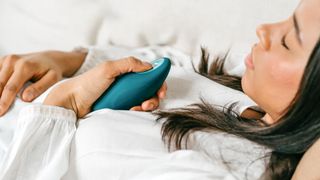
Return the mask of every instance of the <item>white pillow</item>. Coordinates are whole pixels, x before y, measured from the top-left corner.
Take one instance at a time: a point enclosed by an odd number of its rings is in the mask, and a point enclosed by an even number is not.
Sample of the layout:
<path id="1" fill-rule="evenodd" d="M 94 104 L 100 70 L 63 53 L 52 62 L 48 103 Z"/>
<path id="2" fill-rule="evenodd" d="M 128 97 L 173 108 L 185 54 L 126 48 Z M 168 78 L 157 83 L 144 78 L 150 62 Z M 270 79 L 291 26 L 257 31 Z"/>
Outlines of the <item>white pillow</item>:
<path id="1" fill-rule="evenodd" d="M 251 44 L 255 39 L 255 28 L 259 23 L 272 22 L 286 17 L 292 13 L 299 0 L 197 0 L 151 0 L 67 0 L 0 0 L 0 55 L 33 51 L 47 49 L 59 49 L 66 50 L 78 45 L 113 44 L 132 47 L 165 44 L 175 47 L 187 53 L 191 53 L 201 45 L 207 46 L 215 52 L 226 51 L 232 44 L 240 42 L 246 44 Z"/>
<path id="2" fill-rule="evenodd" d="M 130 47 L 156 45 L 169 45 L 189 53 L 195 53 L 201 45 L 207 46 L 211 50 L 216 53 L 225 52 L 235 43 L 240 43 L 241 48 L 257 40 L 256 39 L 255 30 L 257 25 L 268 22 L 278 21 L 291 15 L 299 0 L 200 0 L 191 0 L 187 1 L 183 0 L 138 0 L 134 1 L 128 0 L 113 1 L 109 0 L 109 13 L 105 18 L 97 39 L 97 44 L 113 44 Z"/>
<path id="3" fill-rule="evenodd" d="M 64 50 L 73 48 L 75 45 L 84 44 L 94 44 L 96 32 L 101 22 L 104 13 L 103 8 L 96 1 L 82 0 L 0 0 L 0 25 L 1 29 L 0 38 L 0 55 L 11 53 L 20 53 L 48 49 L 55 49 Z"/>

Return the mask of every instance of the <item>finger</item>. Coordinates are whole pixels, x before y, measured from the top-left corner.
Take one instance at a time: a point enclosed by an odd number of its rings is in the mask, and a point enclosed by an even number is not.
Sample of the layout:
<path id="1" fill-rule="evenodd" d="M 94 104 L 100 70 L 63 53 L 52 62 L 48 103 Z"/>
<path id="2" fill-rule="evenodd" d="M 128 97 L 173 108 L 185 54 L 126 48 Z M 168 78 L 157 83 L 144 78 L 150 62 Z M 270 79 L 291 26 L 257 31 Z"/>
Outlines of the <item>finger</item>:
<path id="1" fill-rule="evenodd" d="M 2 93 L 4 88 L 7 83 L 7 82 L 11 76 L 13 72 L 13 68 L 11 64 L 7 63 L 6 62 L 3 66 L 3 68 L 1 68 L 0 75 L 0 96 L 1 94 L 0 98 L 2 95 Z"/>
<path id="2" fill-rule="evenodd" d="M 129 57 L 116 61 L 112 61 L 113 65 L 112 64 L 112 69 L 114 72 L 114 77 L 116 77 L 116 76 L 130 72 L 141 72 L 146 71 L 152 68 L 152 66 L 150 63 L 144 62 L 140 60 L 133 57 Z"/>
<path id="3" fill-rule="evenodd" d="M 0 57 L 0 70 L 2 66 L 5 58 L 4 57 Z"/>
<path id="4" fill-rule="evenodd" d="M 141 106 L 144 111 L 149 111 L 157 109 L 159 105 L 159 98 L 156 96 L 154 96 L 154 97 L 150 99 L 143 102 Z"/>
<path id="5" fill-rule="evenodd" d="M 30 75 L 28 76 L 22 71 L 15 71 L 10 78 L 4 88 L 2 94 L 0 101 L 0 115 L 3 115 L 9 108 L 16 97 L 17 94 L 22 87 L 25 82 L 30 78 L 31 78 Z"/>
<path id="6" fill-rule="evenodd" d="M 25 101 L 29 102 L 33 100 L 39 96 L 50 87 L 60 80 L 61 78 L 61 76 L 59 74 L 52 70 L 51 70 L 47 72 L 41 79 L 27 87 L 22 93 L 22 99 Z"/>
<path id="7" fill-rule="evenodd" d="M 0 59 L 0 69 L 1 71 L 3 64 L 3 60 L 5 59 L 1 58 Z"/>
<path id="8" fill-rule="evenodd" d="M 164 82 L 160 89 L 158 90 L 157 94 L 160 99 L 164 99 L 166 95 L 167 88 L 167 84 Z"/>
<path id="9" fill-rule="evenodd" d="M 134 107 L 133 107 L 129 110 L 132 111 L 143 111 L 142 107 L 140 106 L 136 106 Z"/>

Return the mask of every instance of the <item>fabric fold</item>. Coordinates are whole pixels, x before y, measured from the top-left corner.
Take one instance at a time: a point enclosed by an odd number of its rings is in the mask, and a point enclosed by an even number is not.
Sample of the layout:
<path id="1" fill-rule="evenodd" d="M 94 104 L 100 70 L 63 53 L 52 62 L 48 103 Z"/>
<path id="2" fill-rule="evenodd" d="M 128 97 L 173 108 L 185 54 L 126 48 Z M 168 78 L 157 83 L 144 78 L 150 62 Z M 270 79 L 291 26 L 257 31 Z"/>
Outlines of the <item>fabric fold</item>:
<path id="1" fill-rule="evenodd" d="M 11 180 L 40 180 L 44 179 L 49 180 L 55 180 L 59 179 L 67 172 L 69 163 L 69 158 L 70 144 L 76 129 L 75 123 L 76 121 L 76 116 L 74 112 L 60 107 L 41 105 L 28 105 L 19 112 L 17 128 L 14 135 L 12 143 L 9 147 L 5 157 L 1 163 L 0 175 L 0 179 Z"/>

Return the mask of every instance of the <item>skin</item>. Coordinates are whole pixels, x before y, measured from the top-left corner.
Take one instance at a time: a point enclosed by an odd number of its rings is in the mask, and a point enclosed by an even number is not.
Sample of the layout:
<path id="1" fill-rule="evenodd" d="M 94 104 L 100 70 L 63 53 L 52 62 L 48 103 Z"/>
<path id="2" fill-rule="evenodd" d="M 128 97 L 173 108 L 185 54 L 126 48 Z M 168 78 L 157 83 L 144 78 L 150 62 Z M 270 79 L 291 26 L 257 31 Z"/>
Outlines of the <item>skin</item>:
<path id="1" fill-rule="evenodd" d="M 14 101 L 17 95 L 27 81 L 34 82 L 21 92 L 21 99 L 27 102 L 30 102 L 36 98 L 54 84 L 64 77 L 71 77 L 81 66 L 87 54 L 82 52 L 73 52 L 51 51 L 40 52 L 18 55 L 9 55 L 4 57 L 0 57 L 0 116 L 3 116 L 7 112 Z M 142 103 L 141 106 L 132 107 L 131 110 L 140 111 L 148 111 L 156 109 L 159 105 L 160 99 L 165 97 L 167 87 L 165 82 L 159 90 L 156 96 Z M 122 59 L 136 59 L 132 57 Z"/>
<path id="2" fill-rule="evenodd" d="M 0 57 L 0 116 L 4 115 L 8 110 L 11 105 L 15 99 L 16 96 L 23 86 L 27 81 L 32 81 L 33 84 L 24 89 L 21 95 L 22 100 L 29 102 L 33 100 L 55 83 L 62 79 L 62 77 L 68 77 L 72 75 L 81 65 L 85 58 L 86 54 L 82 53 L 70 52 L 70 53 L 58 51 L 46 51 L 42 52 L 18 55 L 13 54 L 4 57 Z"/>
<path id="3" fill-rule="evenodd" d="M 297 92 L 306 65 L 313 49 L 320 36 L 320 14 L 318 10 L 320 9 L 320 0 L 303 0 L 294 13 L 300 30 L 299 41 L 296 34 L 298 32 L 294 26 L 294 20 L 293 16 L 281 22 L 273 24 L 266 24 L 262 25 L 257 28 L 257 34 L 260 41 L 252 47 L 252 51 L 246 60 L 246 70 L 242 79 L 242 85 L 244 92 L 256 102 L 266 112 L 265 121 L 271 124 L 275 122 L 284 114 L 286 109 L 293 99 Z"/>
<path id="4" fill-rule="evenodd" d="M 286 111 L 286 109 L 297 93 L 304 70 L 310 56 L 320 36 L 320 0 L 302 0 L 300 4 L 294 13 L 300 30 L 299 35 L 294 25 L 294 20 L 293 16 L 286 20 L 278 23 L 261 25 L 257 30 L 257 35 L 261 41 L 253 46 L 252 51 L 246 60 L 246 70 L 242 80 L 242 85 L 244 92 L 256 102 L 261 108 L 265 110 L 266 114 L 262 119 L 267 123 L 272 124 L 278 121 Z M 316 180 L 320 179 L 320 155 L 320 139 L 314 145 L 309 148 L 300 161 L 292 178 L 294 180 L 302 180 L 307 179 L 312 180 Z M 249 111 L 247 114 L 252 115 Z M 286 39 L 283 41 L 283 36 Z"/>

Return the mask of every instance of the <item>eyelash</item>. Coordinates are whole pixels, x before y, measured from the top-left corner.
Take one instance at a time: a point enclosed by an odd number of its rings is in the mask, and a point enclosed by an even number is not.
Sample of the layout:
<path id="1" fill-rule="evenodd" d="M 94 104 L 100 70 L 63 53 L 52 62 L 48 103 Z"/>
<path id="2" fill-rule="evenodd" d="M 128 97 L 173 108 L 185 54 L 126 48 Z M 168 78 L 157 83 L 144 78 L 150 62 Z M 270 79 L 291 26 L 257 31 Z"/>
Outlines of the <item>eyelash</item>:
<path id="1" fill-rule="evenodd" d="M 281 43 L 288 51 L 289 49 L 289 48 L 286 43 L 285 41 L 286 35 L 284 36 L 283 37 L 281 41 Z"/>

